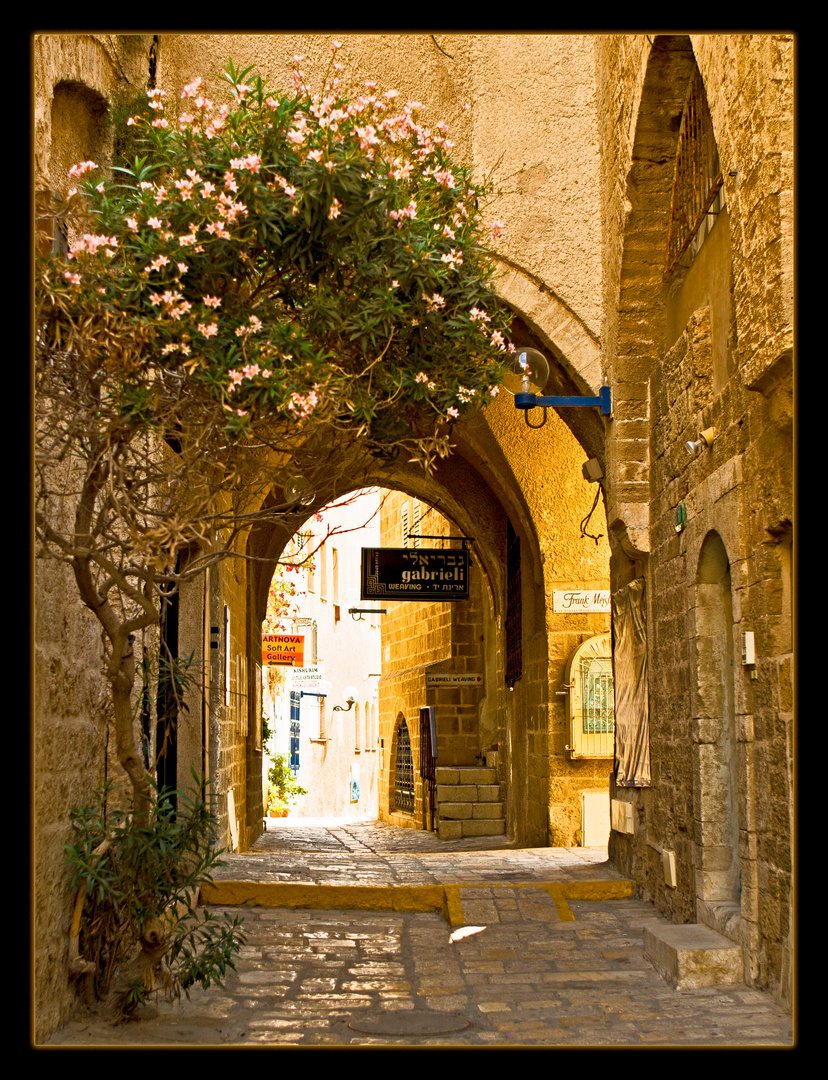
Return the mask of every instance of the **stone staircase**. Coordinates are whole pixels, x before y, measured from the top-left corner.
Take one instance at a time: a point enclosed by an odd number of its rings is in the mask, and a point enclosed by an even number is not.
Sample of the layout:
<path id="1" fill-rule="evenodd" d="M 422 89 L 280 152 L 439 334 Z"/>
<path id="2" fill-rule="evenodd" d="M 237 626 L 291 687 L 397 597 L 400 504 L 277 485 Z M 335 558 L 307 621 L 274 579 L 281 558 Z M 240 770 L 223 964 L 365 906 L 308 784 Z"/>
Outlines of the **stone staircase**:
<path id="1" fill-rule="evenodd" d="M 494 836 L 505 835 L 506 831 L 500 785 L 497 780 L 497 769 L 479 766 L 437 767 L 435 772 L 437 815 L 437 834 L 440 840 L 459 839 L 465 837 Z"/>

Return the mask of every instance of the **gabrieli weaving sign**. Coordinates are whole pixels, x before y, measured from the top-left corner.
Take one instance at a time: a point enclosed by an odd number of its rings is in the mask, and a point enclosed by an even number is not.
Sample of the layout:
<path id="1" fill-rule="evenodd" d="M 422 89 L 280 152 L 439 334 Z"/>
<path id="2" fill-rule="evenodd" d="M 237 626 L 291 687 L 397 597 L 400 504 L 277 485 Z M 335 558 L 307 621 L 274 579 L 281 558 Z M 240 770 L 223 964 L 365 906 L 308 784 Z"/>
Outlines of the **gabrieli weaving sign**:
<path id="1" fill-rule="evenodd" d="M 469 595 L 469 556 L 466 550 L 407 548 L 363 548 L 361 568 L 361 600 L 382 599 L 404 601 L 440 601 L 467 600 Z"/>

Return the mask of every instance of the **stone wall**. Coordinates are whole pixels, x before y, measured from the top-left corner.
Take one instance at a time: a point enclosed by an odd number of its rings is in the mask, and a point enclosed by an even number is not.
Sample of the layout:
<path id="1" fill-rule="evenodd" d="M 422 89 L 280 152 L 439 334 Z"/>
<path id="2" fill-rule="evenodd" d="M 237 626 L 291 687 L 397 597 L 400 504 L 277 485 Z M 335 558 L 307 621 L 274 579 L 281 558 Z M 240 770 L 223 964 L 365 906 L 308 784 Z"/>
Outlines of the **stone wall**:
<path id="1" fill-rule="evenodd" d="M 792 492 L 791 371 L 792 313 L 790 219 L 792 40 L 789 35 L 629 36 L 598 38 L 596 54 L 601 90 L 605 207 L 605 350 L 617 404 L 607 448 L 613 589 L 643 572 L 648 592 L 651 787 L 614 791 L 615 798 L 635 806 L 634 832 L 613 831 L 610 854 L 636 878 L 640 891 L 679 921 L 704 921 L 743 944 L 748 979 L 789 999 L 791 951 L 792 694 L 790 689 Z M 683 97 L 696 62 L 703 76 L 724 180 L 717 217 L 674 274 L 664 274 L 672 173 Z M 690 456 L 684 444 L 715 428 L 713 444 Z M 662 852 L 676 854 L 677 886 L 665 883 Z M 741 663 L 746 632 L 755 635 L 756 663 Z"/>

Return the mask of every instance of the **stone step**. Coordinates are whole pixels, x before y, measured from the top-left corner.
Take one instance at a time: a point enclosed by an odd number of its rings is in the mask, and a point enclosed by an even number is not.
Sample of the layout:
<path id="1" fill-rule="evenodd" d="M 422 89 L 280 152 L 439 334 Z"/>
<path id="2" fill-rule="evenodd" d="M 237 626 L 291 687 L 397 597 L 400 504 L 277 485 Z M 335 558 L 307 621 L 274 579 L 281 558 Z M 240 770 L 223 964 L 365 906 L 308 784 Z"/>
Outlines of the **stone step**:
<path id="1" fill-rule="evenodd" d="M 435 770 L 435 777 L 437 785 L 489 785 L 497 783 L 497 770 L 493 768 L 468 766 L 442 767 L 438 766 Z"/>
<path id="2" fill-rule="evenodd" d="M 658 972 L 676 989 L 692 989 L 744 982 L 743 954 L 741 947 L 728 938 L 705 926 L 696 924 L 668 925 L 653 922 L 643 924 L 645 954 Z"/>
<path id="3" fill-rule="evenodd" d="M 482 836 L 492 836 L 505 835 L 506 830 L 504 819 L 497 820 L 439 820 L 437 828 L 437 834 L 440 840 L 460 839 L 465 837 Z"/>
<path id="4" fill-rule="evenodd" d="M 477 785 L 473 784 L 451 785 L 438 784 L 436 788 L 436 800 L 438 804 L 445 802 L 495 802 L 501 799 L 500 784 L 493 784 Z"/>
<path id="5" fill-rule="evenodd" d="M 460 802 L 444 802 L 438 803 L 437 808 L 439 819 L 456 820 L 493 820 L 503 818 L 503 802 L 480 802 L 462 801 Z"/>

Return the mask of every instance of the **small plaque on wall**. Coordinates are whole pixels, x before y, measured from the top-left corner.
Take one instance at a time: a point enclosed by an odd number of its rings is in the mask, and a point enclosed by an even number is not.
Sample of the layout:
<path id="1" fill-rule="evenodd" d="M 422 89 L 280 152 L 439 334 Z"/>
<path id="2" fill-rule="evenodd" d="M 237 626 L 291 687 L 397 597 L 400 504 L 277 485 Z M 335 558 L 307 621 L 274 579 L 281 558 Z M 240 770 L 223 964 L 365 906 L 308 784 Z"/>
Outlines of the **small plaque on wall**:
<path id="1" fill-rule="evenodd" d="M 611 613 L 609 590 L 574 590 L 567 590 L 553 591 L 553 612 L 560 613 Z"/>

